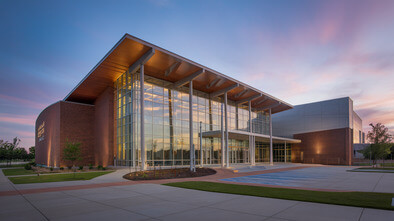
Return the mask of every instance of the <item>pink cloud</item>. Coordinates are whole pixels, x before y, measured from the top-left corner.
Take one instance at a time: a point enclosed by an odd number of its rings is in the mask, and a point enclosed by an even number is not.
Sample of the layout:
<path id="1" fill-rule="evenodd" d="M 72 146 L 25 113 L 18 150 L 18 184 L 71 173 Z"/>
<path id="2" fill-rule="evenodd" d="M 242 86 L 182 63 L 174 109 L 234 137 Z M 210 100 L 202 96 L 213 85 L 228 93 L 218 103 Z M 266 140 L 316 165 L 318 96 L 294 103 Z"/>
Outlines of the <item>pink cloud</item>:
<path id="1" fill-rule="evenodd" d="M 34 130 L 24 130 L 1 127 L 0 126 L 0 131 L 2 135 L 1 135 L 0 139 L 2 139 L 6 141 L 11 141 L 14 137 L 18 137 L 21 140 L 20 147 L 25 147 L 26 149 L 31 146 L 34 146 L 35 144 L 35 135 Z"/>
<path id="2" fill-rule="evenodd" d="M 319 39 L 320 39 L 320 42 L 325 43 L 323 44 L 330 42 L 336 38 L 338 34 L 340 27 L 338 20 L 330 19 L 329 19 L 325 21 L 321 28 Z"/>
<path id="3" fill-rule="evenodd" d="M 34 126 L 35 124 L 35 122 L 36 116 L 32 115 L 22 115 L 10 114 L 0 113 L 0 122 L 4 122 L 8 123 L 25 125 Z"/>
<path id="4" fill-rule="evenodd" d="M 23 105 L 24 107 L 28 107 L 36 109 L 44 109 L 46 106 L 46 104 L 44 104 L 40 103 L 25 99 L 12 96 L 1 94 L 0 95 L 0 99 L 6 100 L 11 102 Z"/>
<path id="5" fill-rule="evenodd" d="M 365 132 L 371 131 L 371 127 L 368 125 L 371 123 L 375 124 L 377 123 L 381 123 L 385 125 L 385 126 L 389 128 L 389 132 L 394 135 L 394 119 L 391 111 L 380 111 L 376 109 L 370 109 L 371 113 L 366 115 L 365 114 L 366 111 L 368 112 L 368 110 L 360 110 L 358 112 L 364 116 L 362 116 L 363 124 L 363 128 Z"/>

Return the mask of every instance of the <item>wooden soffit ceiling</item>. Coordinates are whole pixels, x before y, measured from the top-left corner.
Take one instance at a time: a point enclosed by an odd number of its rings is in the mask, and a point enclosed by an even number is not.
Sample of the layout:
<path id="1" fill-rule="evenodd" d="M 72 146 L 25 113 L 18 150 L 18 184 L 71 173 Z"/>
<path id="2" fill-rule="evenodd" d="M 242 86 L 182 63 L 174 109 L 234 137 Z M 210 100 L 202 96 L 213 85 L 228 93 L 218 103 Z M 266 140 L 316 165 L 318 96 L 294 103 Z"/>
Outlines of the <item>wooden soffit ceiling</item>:
<path id="1" fill-rule="evenodd" d="M 170 82 L 175 83 L 203 69 L 205 71 L 193 80 L 193 88 L 197 90 L 211 94 L 220 91 L 225 91 L 227 87 L 232 89 L 227 92 L 228 99 L 241 104 L 248 104 L 242 101 L 251 100 L 252 108 L 257 109 L 271 108 L 272 113 L 283 111 L 292 108 L 292 105 L 230 77 L 159 47 L 150 43 L 144 41 L 126 33 L 120 40 L 105 56 L 86 76 L 66 97 L 64 100 L 69 101 L 92 104 L 103 91 L 108 87 L 112 87 L 115 80 L 126 71 L 140 58 L 153 48 L 155 52 L 151 58 L 145 63 L 144 67 L 145 75 Z"/>

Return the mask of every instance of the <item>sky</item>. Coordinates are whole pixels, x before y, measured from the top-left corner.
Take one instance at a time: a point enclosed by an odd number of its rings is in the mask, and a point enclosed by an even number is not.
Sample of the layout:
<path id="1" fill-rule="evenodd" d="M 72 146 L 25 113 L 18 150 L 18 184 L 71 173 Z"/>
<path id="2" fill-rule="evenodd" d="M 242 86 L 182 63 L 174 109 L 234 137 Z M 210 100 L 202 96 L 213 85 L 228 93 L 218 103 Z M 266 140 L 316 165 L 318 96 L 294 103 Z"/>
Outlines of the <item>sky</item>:
<path id="1" fill-rule="evenodd" d="M 21 138 L 21 146 L 26 147 L 34 146 L 35 120 L 42 110 L 49 105 L 63 99 L 99 61 L 126 32 L 246 83 L 294 105 L 348 96 L 354 101 L 354 109 L 362 118 L 365 133 L 369 130 L 368 124 L 381 122 L 394 132 L 394 0 L 332 0 L 328 1 L 278 0 L 273 1 L 231 0 L 193 1 L 189 0 L 107 1 L 40 1 L 0 0 L 0 139 L 11 141 L 14 136 Z"/>

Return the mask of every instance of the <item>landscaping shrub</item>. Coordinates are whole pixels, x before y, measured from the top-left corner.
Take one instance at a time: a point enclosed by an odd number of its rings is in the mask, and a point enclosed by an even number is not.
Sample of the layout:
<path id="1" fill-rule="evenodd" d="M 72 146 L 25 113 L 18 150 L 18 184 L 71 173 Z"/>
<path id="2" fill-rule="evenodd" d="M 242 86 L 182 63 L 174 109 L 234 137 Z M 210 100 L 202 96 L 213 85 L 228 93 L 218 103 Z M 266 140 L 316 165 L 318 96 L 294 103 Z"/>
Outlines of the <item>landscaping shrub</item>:
<path id="1" fill-rule="evenodd" d="M 93 169 L 93 165 L 91 164 L 89 164 L 89 168 L 90 170 Z"/>
<path id="2" fill-rule="evenodd" d="M 30 164 L 27 164 L 24 166 L 25 170 L 32 170 L 32 168 Z"/>
<path id="3" fill-rule="evenodd" d="M 60 167 L 60 170 L 64 170 L 64 167 Z"/>
<path id="4" fill-rule="evenodd" d="M 79 166 L 79 170 L 83 170 L 83 166 Z"/>
<path id="5" fill-rule="evenodd" d="M 98 170 L 102 170 L 103 168 L 102 164 L 101 166 L 100 164 L 97 168 Z"/>
<path id="6" fill-rule="evenodd" d="M 123 176 L 123 178 L 136 181 L 139 180 L 145 180 L 166 179 L 178 178 L 197 177 L 211 175 L 216 173 L 216 171 L 212 169 L 208 168 L 196 168 L 196 172 L 191 172 L 189 168 L 178 168 L 176 169 L 168 169 L 156 170 L 142 171 L 138 171 L 127 174 Z"/>
<path id="7" fill-rule="evenodd" d="M 53 171 L 54 170 L 53 167 L 50 167 L 50 171 Z"/>

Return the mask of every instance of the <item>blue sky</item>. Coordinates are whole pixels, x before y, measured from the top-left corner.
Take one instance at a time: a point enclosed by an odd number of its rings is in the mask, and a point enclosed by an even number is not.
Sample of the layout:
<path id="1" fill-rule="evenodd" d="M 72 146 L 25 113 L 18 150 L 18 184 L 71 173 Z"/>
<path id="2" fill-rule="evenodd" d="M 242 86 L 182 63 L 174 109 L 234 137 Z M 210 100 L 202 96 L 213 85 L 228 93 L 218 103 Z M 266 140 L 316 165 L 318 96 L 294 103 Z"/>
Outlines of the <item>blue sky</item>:
<path id="1" fill-rule="evenodd" d="M 370 122 L 382 122 L 394 132 L 394 43 L 394 1 L 292 1 L 248 1 L 189 1 L 151 0 L 147 1 L 0 1 L 0 27 L 2 31 L 0 38 L 0 139 L 9 140 L 16 136 L 22 138 L 22 146 L 28 147 L 34 145 L 34 126 L 36 118 L 43 108 L 65 97 L 74 87 L 126 32 L 247 83 L 294 105 L 327 99 L 349 96 L 354 100 L 355 109 L 363 119 L 366 132 Z"/>

